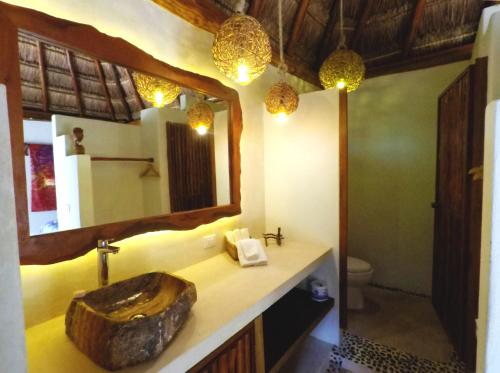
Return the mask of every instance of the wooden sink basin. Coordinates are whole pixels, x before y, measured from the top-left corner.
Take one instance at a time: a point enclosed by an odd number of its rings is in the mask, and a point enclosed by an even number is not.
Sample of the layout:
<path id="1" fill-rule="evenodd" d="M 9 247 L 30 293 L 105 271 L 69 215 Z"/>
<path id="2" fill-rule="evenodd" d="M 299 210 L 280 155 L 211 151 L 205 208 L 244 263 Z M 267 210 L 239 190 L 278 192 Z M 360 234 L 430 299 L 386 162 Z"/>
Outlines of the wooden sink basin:
<path id="1" fill-rule="evenodd" d="M 142 275 L 104 287 L 88 293 L 82 297 L 73 299 L 66 314 L 66 333 L 79 349 L 100 366 L 110 370 L 116 370 L 154 358 L 162 352 L 187 319 L 189 312 L 197 297 L 195 285 L 188 281 L 162 272 L 155 272 Z"/>

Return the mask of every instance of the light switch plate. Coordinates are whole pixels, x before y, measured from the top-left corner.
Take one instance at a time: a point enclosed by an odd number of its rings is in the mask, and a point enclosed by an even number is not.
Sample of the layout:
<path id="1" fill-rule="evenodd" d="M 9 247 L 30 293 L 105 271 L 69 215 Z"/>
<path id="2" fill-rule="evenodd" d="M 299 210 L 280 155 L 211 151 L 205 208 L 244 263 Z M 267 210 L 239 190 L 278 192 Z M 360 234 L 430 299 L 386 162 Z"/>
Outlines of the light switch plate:
<path id="1" fill-rule="evenodd" d="M 212 234 L 203 237 L 203 245 L 204 249 L 208 249 L 216 246 L 216 234 Z"/>

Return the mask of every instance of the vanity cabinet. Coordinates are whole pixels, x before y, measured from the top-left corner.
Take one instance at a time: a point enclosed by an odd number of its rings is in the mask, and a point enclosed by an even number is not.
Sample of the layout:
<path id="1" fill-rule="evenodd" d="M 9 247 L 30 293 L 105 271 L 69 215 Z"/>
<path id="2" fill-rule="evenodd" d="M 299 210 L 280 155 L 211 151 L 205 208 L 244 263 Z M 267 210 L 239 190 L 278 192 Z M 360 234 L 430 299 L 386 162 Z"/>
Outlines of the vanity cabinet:
<path id="1" fill-rule="evenodd" d="M 259 373 L 264 372 L 263 343 L 262 322 L 262 315 L 255 320 L 240 331 L 189 371 L 189 373 Z"/>
<path id="2" fill-rule="evenodd" d="M 256 319 L 240 331 L 189 371 L 189 373 L 262 373 L 266 372 L 273 373 L 280 371 L 288 360 L 297 350 L 303 341 L 334 306 L 334 300 L 330 298 L 326 301 L 321 303 L 312 301 L 309 292 L 298 288 L 294 288 L 275 303 Z"/>

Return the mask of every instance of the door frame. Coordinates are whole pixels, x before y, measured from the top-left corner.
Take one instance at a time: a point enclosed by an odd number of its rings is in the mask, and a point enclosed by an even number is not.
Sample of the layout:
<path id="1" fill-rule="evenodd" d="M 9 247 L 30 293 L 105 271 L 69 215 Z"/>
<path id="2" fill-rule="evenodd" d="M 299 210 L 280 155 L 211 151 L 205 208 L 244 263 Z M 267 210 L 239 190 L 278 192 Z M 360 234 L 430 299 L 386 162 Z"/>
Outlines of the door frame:
<path id="1" fill-rule="evenodd" d="M 346 88 L 339 91 L 339 321 L 341 329 L 346 329 L 348 321 L 347 312 L 347 260 L 348 218 L 348 96 Z"/>

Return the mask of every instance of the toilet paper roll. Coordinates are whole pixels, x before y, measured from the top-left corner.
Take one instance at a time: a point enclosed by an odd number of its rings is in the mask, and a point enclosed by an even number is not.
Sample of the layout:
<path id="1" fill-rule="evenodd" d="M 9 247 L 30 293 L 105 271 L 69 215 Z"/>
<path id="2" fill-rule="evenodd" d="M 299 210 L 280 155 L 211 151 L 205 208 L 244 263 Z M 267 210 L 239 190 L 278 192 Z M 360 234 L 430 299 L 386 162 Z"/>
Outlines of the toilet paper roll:
<path id="1" fill-rule="evenodd" d="M 328 300 L 328 291 L 327 287 L 322 281 L 318 280 L 315 280 L 311 282 L 311 287 L 312 299 L 315 301 L 322 302 Z"/>

